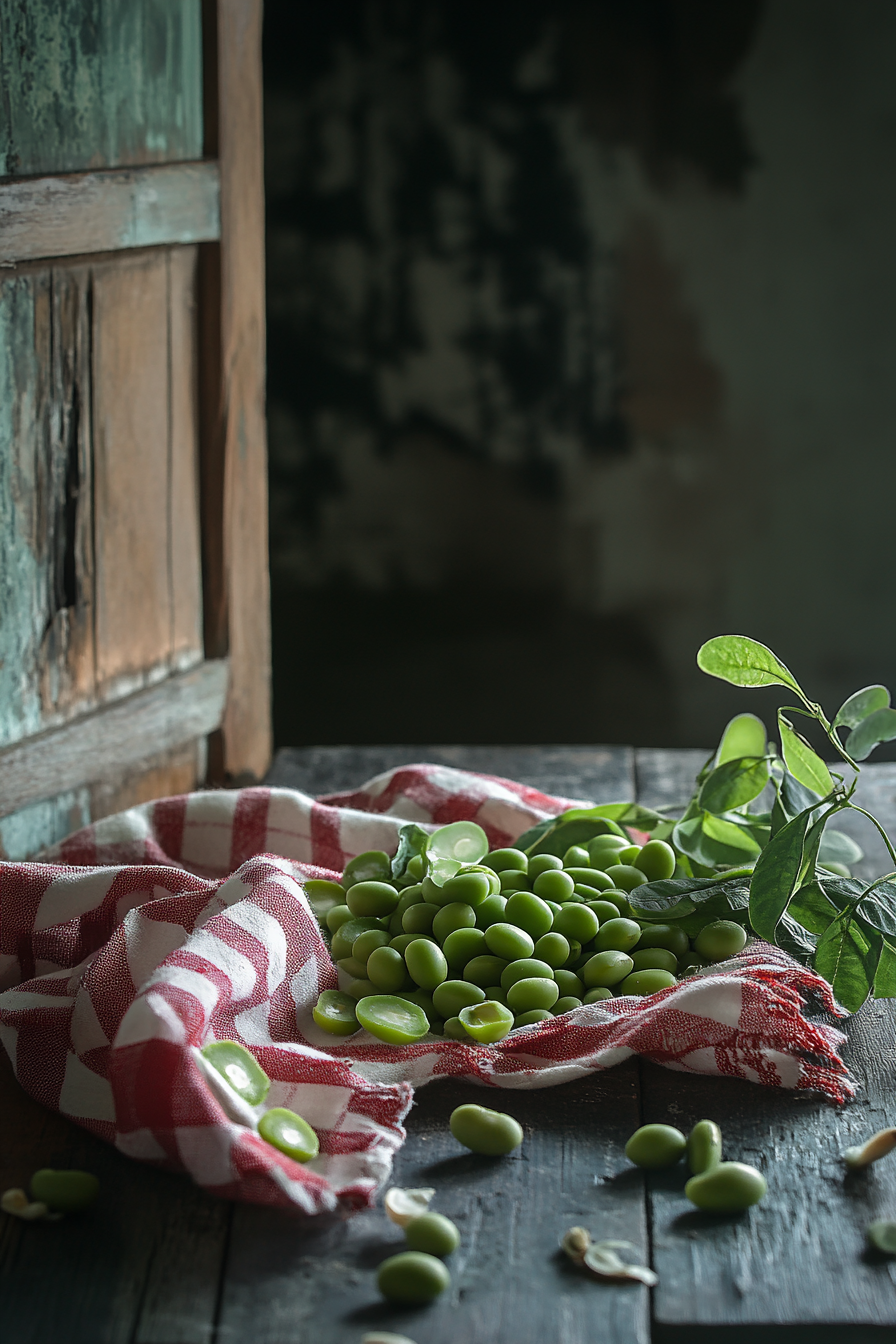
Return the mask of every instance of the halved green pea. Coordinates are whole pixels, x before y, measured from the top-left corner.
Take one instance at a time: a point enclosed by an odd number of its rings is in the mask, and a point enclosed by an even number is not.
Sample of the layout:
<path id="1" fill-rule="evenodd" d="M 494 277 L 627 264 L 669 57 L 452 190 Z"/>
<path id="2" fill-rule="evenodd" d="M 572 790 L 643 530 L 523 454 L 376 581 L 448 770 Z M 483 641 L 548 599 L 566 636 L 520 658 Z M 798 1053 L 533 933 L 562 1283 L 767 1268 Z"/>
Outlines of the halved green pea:
<path id="1" fill-rule="evenodd" d="M 765 1177 L 753 1167 L 737 1162 L 721 1162 L 703 1173 L 692 1177 L 685 1185 L 685 1196 L 700 1209 L 711 1212 L 730 1213 L 739 1212 L 759 1202 L 767 1192 L 767 1183 Z"/>
<path id="2" fill-rule="evenodd" d="M 500 983 L 505 992 L 517 981 L 525 978 L 540 977 L 547 979 L 555 979 L 555 973 L 552 967 L 545 961 L 535 958 L 523 958 L 506 965 L 500 977 Z"/>
<path id="3" fill-rule="evenodd" d="M 523 1140 L 522 1126 L 510 1115 L 475 1104 L 466 1104 L 456 1108 L 451 1114 L 449 1124 L 453 1138 L 472 1151 L 491 1156 L 506 1155 L 520 1146 Z"/>
<path id="4" fill-rule="evenodd" d="M 388 882 L 391 878 L 391 860 L 384 851 L 372 850 L 357 855 L 346 864 L 340 883 L 346 890 L 353 885 L 365 881 Z"/>
<path id="5" fill-rule="evenodd" d="M 480 955 L 472 959 L 465 967 L 463 973 L 463 978 L 483 988 L 492 983 L 500 982 L 503 970 L 508 964 L 507 960 L 491 955 Z"/>
<path id="6" fill-rule="evenodd" d="M 664 948 L 658 947 L 641 949 L 640 945 L 631 953 L 634 971 L 657 969 L 667 971 L 675 975 L 678 969 L 678 962 L 674 954 Z"/>
<path id="7" fill-rule="evenodd" d="M 512 924 L 503 922 L 491 925 L 485 932 L 486 942 L 491 953 L 508 961 L 512 961 L 528 957 L 533 953 L 534 941 L 528 933 Z"/>
<path id="8" fill-rule="evenodd" d="M 473 908 L 469 905 L 459 902 L 455 902 L 438 909 L 432 922 L 432 933 L 442 944 L 450 933 L 462 928 L 475 928 L 476 918 Z"/>
<path id="9" fill-rule="evenodd" d="M 375 986 L 377 991 L 392 994 L 400 990 L 405 986 L 408 976 L 406 964 L 403 956 L 398 950 L 390 946 L 386 946 L 374 950 L 370 955 L 366 964 L 366 978 Z"/>
<path id="10" fill-rule="evenodd" d="M 667 971 L 659 969 L 645 969 L 629 974 L 618 986 L 617 993 L 622 996 L 646 996 L 673 986 L 678 982 L 675 975 Z"/>
<path id="11" fill-rule="evenodd" d="M 266 1112 L 258 1122 L 258 1132 L 262 1138 L 280 1151 L 299 1162 L 305 1163 L 318 1156 L 319 1142 L 316 1134 L 310 1125 L 301 1117 L 287 1108 L 277 1107 Z"/>
<path id="12" fill-rule="evenodd" d="M 618 917 L 607 921 L 601 925 L 594 938 L 595 946 L 599 952 L 610 950 L 628 952 L 638 944 L 641 934 L 641 929 L 635 921 L 622 917 Z"/>
<path id="13" fill-rule="evenodd" d="M 514 1019 L 513 1023 L 514 1029 L 538 1024 L 539 1022 L 550 1020 L 554 1015 L 551 1010 L 543 1009 L 530 1009 L 517 1015 Z"/>
<path id="14" fill-rule="evenodd" d="M 334 1035 L 348 1035 L 358 1030 L 359 1026 L 356 1015 L 356 1001 L 349 995 L 337 990 L 326 990 L 321 993 L 312 1011 L 314 1021 L 320 1027 Z"/>
<path id="15" fill-rule="evenodd" d="M 358 1020 L 364 1028 L 378 1039 L 390 1044 L 409 1044 L 418 1040 L 428 1032 L 429 1026 L 428 1019 L 422 1007 L 415 1002 L 392 995 L 379 994 L 363 998 L 358 1004 L 356 1009 Z"/>
<path id="16" fill-rule="evenodd" d="M 419 1251 L 405 1251 L 388 1258 L 380 1265 L 377 1275 L 377 1283 L 380 1293 L 389 1301 L 412 1304 L 422 1304 L 433 1300 L 450 1285 L 450 1274 L 442 1261 L 434 1256 Z"/>
<path id="17" fill-rule="evenodd" d="M 517 1014 L 534 1009 L 551 1009 L 559 997 L 559 989 L 555 982 L 542 977 L 529 977 L 515 982 L 507 990 L 507 1007 Z"/>
<path id="18" fill-rule="evenodd" d="M 435 1212 L 428 1212 L 408 1221 L 404 1228 L 407 1246 L 411 1250 L 425 1253 L 442 1258 L 452 1253 L 459 1245 L 461 1240 L 459 1230 L 453 1222 L 443 1215 Z"/>
<path id="19" fill-rule="evenodd" d="M 614 887 L 625 892 L 630 892 L 640 885 L 646 884 L 648 880 L 645 874 L 639 869 L 631 865 L 618 863 L 605 869 L 607 876 L 614 882 Z"/>
<path id="20" fill-rule="evenodd" d="M 703 928 L 694 940 L 694 949 L 701 956 L 706 957 L 712 962 L 719 962 L 736 955 L 743 950 L 747 940 L 746 930 L 739 924 L 732 921 L 717 920 Z"/>
<path id="21" fill-rule="evenodd" d="M 546 871 L 563 869 L 562 859 L 552 854 L 540 854 L 529 857 L 528 870 L 529 878 L 533 880 Z"/>
<path id="22" fill-rule="evenodd" d="M 252 1054 L 240 1043 L 229 1040 L 219 1040 L 205 1045 L 200 1053 L 226 1080 L 234 1091 L 250 1105 L 258 1105 L 264 1098 L 270 1089 L 270 1079 Z"/>
<path id="23" fill-rule="evenodd" d="M 595 938 L 600 928 L 600 921 L 593 911 L 585 904 L 567 904 L 561 907 L 560 913 L 554 917 L 553 931 L 584 944 Z"/>
<path id="24" fill-rule="evenodd" d="M 572 971 L 563 969 L 556 969 L 553 974 L 561 996 L 574 996 L 582 998 L 584 994 L 584 986 L 580 977 Z"/>
<path id="25" fill-rule="evenodd" d="M 536 894 L 519 892 L 508 898 L 504 913 L 504 921 L 515 925 L 524 930 L 535 940 L 552 929 L 554 917 L 553 913 L 544 900 Z"/>
<path id="26" fill-rule="evenodd" d="M 499 894 L 492 894 L 475 909 L 477 928 L 486 930 L 491 924 L 504 921 L 507 901 L 505 897 Z"/>
<path id="27" fill-rule="evenodd" d="M 590 867 L 590 857 L 587 849 L 580 845 L 573 845 L 568 848 L 564 854 L 562 860 L 563 868 L 568 870 L 575 867 Z"/>
<path id="28" fill-rule="evenodd" d="M 435 1009 L 445 1018 L 449 1019 L 455 1016 L 464 1008 L 484 1001 L 487 996 L 483 988 L 462 980 L 453 979 L 444 981 L 431 992 Z"/>
<path id="29" fill-rule="evenodd" d="M 460 929 L 448 935 L 443 944 L 443 950 L 451 970 L 462 970 L 475 957 L 485 954 L 487 950 L 484 931 L 478 928 Z"/>
<path id="30" fill-rule="evenodd" d="M 561 933 L 552 931 L 538 939 L 533 948 L 534 957 L 545 962 L 553 968 L 563 967 L 570 955 L 571 948 L 568 939 Z"/>
<path id="31" fill-rule="evenodd" d="M 491 851 L 485 856 L 484 864 L 499 874 L 505 871 L 518 871 L 526 874 L 528 867 L 528 856 L 521 850 L 511 847 Z"/>
<path id="32" fill-rule="evenodd" d="M 582 969 L 581 977 L 587 989 L 599 987 L 611 987 L 620 983 L 632 972 L 633 962 L 631 957 L 619 950 L 607 950 L 596 954 L 590 958 Z"/>
<path id="33" fill-rule="evenodd" d="M 571 875 L 561 870 L 551 870 L 543 873 L 534 879 L 532 886 L 534 893 L 543 899 L 550 899 L 561 902 L 567 900 L 574 890 L 575 882 Z"/>
<path id="34" fill-rule="evenodd" d="M 443 858 L 457 860 L 464 864 L 477 864 L 484 858 L 489 848 L 486 833 L 477 823 L 465 820 L 444 825 L 430 835 L 427 845 L 427 854 L 432 858 Z"/>
<path id="35" fill-rule="evenodd" d="M 91 1173 L 73 1169 L 40 1169 L 31 1177 L 29 1188 L 32 1200 L 42 1202 L 52 1211 L 62 1213 L 75 1213 L 83 1211 L 95 1201 L 99 1191 L 99 1179 Z"/>
<path id="36" fill-rule="evenodd" d="M 693 1175 L 700 1175 L 718 1165 L 721 1161 L 722 1147 L 722 1137 L 720 1128 L 714 1121 L 702 1120 L 693 1125 L 687 1140 L 687 1148 L 688 1164 Z"/>
<path id="37" fill-rule="evenodd" d="M 642 929 L 638 945 L 639 950 L 649 948 L 662 948 L 668 950 L 678 958 L 685 956 L 690 950 L 687 936 L 680 926 L 661 923 L 648 923 Z"/>
<path id="38" fill-rule="evenodd" d="M 637 1165 L 649 1169 L 660 1169 L 674 1164 L 684 1155 L 687 1145 L 686 1137 L 677 1128 L 664 1124 L 653 1123 L 641 1127 L 631 1136 L 626 1145 L 625 1152 L 628 1159 Z"/>
<path id="39" fill-rule="evenodd" d="M 430 992 L 448 978 L 448 964 L 442 950 L 435 944 L 419 938 L 405 949 L 405 963 L 410 976 L 419 987 Z"/>
<path id="40" fill-rule="evenodd" d="M 504 1038 L 513 1027 L 513 1014 L 506 1005 L 488 999 L 480 1003 L 471 1005 L 462 1009 L 458 1014 L 459 1019 L 469 1036 L 481 1043 L 494 1043 Z"/>
<path id="41" fill-rule="evenodd" d="M 581 998 L 574 996 L 561 996 L 555 1003 L 551 1011 L 553 1016 L 557 1016 L 581 1007 L 584 1001 Z"/>
<path id="42" fill-rule="evenodd" d="M 650 882 L 669 879 L 673 875 L 676 864 L 676 856 L 672 847 L 662 840 L 651 840 L 641 848 L 640 853 L 630 861 L 645 874 Z"/>

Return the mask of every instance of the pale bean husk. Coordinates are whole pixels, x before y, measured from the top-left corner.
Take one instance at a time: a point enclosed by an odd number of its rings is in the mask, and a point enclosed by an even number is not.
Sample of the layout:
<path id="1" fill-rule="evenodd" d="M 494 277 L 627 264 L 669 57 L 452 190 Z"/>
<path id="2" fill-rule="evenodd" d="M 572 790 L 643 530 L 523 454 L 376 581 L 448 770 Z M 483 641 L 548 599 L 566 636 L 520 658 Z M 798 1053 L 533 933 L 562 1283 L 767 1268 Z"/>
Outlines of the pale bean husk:
<path id="1" fill-rule="evenodd" d="M 406 1336 L 384 1331 L 377 1331 L 365 1334 L 362 1338 L 361 1344 L 415 1344 L 415 1342 Z"/>
<path id="2" fill-rule="evenodd" d="M 0 1209 L 15 1216 L 27 1221 L 35 1221 L 39 1220 L 54 1221 L 58 1220 L 62 1217 L 61 1213 L 50 1211 L 45 1203 L 40 1201 L 30 1201 L 26 1192 L 19 1188 L 10 1188 L 0 1196 Z"/>
<path id="3" fill-rule="evenodd" d="M 434 1188 L 403 1189 L 399 1187 L 391 1187 L 386 1193 L 384 1200 L 385 1211 L 392 1222 L 401 1227 L 405 1227 L 411 1220 L 428 1212 L 429 1205 L 436 1192 Z"/>
<path id="4" fill-rule="evenodd" d="M 635 1249 L 630 1242 L 610 1240 L 594 1242 L 589 1231 L 582 1227 L 574 1227 L 569 1229 L 561 1240 L 561 1247 L 573 1262 L 580 1265 L 594 1276 L 607 1281 L 622 1282 L 640 1282 L 652 1288 L 658 1281 L 658 1276 L 650 1268 L 625 1262 L 618 1253 L 621 1249 L 633 1253 Z"/>
<path id="5" fill-rule="evenodd" d="M 859 1169 L 869 1165 L 890 1153 L 896 1146 L 896 1128 L 889 1128 L 877 1132 L 862 1145 L 851 1147 L 844 1151 L 843 1158 L 850 1169 Z"/>

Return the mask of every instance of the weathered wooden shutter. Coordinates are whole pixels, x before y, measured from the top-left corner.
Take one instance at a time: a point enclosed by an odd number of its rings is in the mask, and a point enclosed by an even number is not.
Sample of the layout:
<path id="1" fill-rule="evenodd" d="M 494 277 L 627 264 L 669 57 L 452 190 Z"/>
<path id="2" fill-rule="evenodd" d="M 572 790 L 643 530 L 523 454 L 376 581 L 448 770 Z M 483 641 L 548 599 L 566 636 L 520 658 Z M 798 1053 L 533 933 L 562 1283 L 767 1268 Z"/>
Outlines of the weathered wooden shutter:
<path id="1" fill-rule="evenodd" d="M 0 0 L 0 855 L 23 857 L 87 820 L 147 798 L 192 788 L 207 774 L 214 782 L 262 774 L 270 754 L 264 347 L 260 0 Z"/>

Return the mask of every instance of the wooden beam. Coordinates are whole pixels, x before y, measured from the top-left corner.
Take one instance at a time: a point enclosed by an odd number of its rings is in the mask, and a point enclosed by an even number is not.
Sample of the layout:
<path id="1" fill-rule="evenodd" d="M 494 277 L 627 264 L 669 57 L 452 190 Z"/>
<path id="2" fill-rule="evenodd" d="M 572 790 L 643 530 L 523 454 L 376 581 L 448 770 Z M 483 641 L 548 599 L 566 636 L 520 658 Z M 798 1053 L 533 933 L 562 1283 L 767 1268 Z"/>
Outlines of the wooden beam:
<path id="1" fill-rule="evenodd" d="M 0 817 L 58 793 L 61 787 L 70 790 L 94 783 L 116 772 L 134 771 L 143 760 L 215 731 L 221 724 L 227 692 L 228 669 L 226 660 L 208 660 L 190 670 L 170 676 L 163 681 L 0 751 Z"/>
<path id="2" fill-rule="evenodd" d="M 0 182 L 0 264 L 153 246 L 215 241 L 220 233 L 219 170 L 216 162 L 207 161 L 49 176 Z"/>

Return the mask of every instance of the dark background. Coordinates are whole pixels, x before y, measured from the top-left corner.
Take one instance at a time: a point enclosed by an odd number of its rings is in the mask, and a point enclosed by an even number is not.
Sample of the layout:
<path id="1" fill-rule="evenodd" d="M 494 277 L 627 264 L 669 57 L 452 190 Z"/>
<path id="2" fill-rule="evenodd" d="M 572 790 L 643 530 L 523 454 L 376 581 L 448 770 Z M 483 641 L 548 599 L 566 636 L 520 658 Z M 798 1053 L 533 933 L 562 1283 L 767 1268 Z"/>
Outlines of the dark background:
<path id="1" fill-rule="evenodd" d="M 896 634 L 891 614 L 896 332 L 896 7 L 888 0 L 611 0 L 504 3 L 267 0 L 265 38 L 269 405 L 275 733 L 278 746 L 351 742 L 612 742 L 712 745 L 730 713 L 747 706 L 771 719 L 774 692 L 748 696 L 702 678 L 693 660 L 701 641 L 734 630 L 768 642 L 829 710 L 860 684 L 896 681 Z"/>

